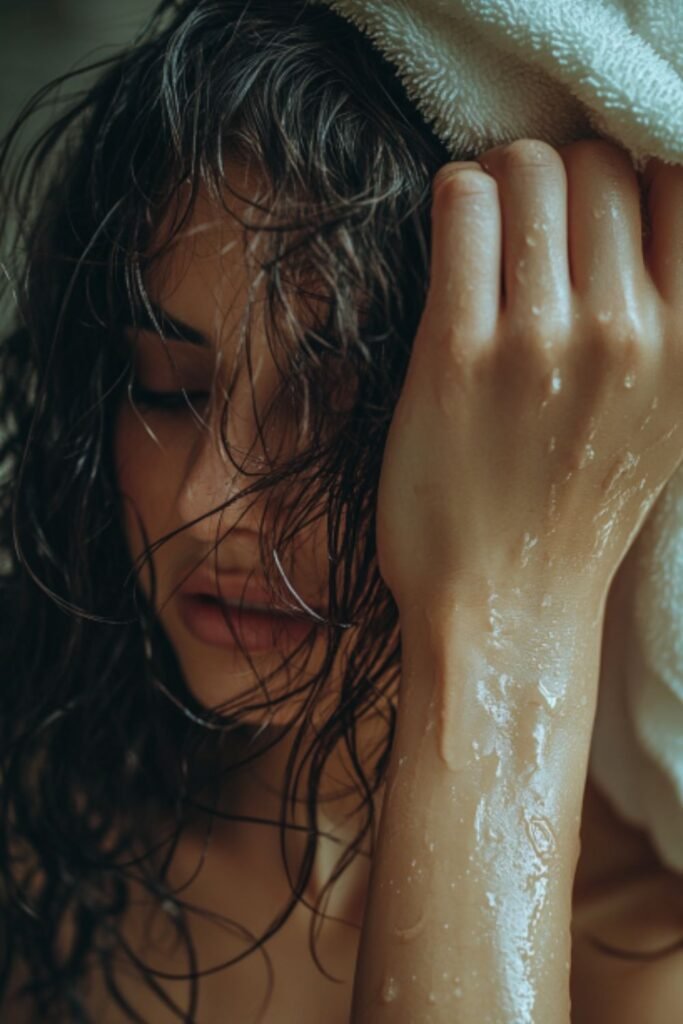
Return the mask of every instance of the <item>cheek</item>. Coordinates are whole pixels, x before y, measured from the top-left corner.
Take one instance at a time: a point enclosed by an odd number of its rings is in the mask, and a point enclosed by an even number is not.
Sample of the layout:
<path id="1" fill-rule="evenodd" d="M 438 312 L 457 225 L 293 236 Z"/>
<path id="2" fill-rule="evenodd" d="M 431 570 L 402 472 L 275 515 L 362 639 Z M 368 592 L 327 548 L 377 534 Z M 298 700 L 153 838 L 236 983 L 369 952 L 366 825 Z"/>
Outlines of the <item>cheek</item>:
<path id="1" fill-rule="evenodd" d="M 166 444 L 156 428 L 152 428 L 159 438 L 160 444 L 151 437 L 132 409 L 124 406 L 118 415 L 114 436 L 114 451 L 117 479 L 120 498 L 120 512 L 125 533 L 132 556 L 136 558 L 144 549 L 143 526 L 149 541 L 153 541 L 172 528 L 173 512 L 175 504 L 173 496 L 177 492 L 172 465 L 167 452 L 174 450 L 173 446 Z"/>

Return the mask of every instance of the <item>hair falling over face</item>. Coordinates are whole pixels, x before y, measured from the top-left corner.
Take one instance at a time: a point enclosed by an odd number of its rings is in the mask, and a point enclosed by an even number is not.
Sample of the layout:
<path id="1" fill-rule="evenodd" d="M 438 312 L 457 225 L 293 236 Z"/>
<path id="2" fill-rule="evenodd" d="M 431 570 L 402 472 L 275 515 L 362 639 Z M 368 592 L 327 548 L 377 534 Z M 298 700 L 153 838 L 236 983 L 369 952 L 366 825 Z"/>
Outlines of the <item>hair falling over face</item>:
<path id="1" fill-rule="evenodd" d="M 287 736 L 288 756 L 282 813 L 263 825 L 304 832 L 304 855 L 288 896 L 263 934 L 253 935 L 240 957 L 260 950 L 303 900 L 320 837 L 320 786 L 327 762 L 341 748 L 351 769 L 357 831 L 342 847 L 329 884 L 342 876 L 366 842 L 372 854 L 375 805 L 391 747 L 400 652 L 397 610 L 376 566 L 374 516 L 382 453 L 428 288 L 431 179 L 450 155 L 414 109 L 390 66 L 351 24 L 307 0 L 164 0 L 138 38 L 122 52 L 39 93 L 4 140 L 0 151 L 6 288 L 14 325 L 0 345 L 0 772 L 3 816 L 0 828 L 0 1000 L 17 963 L 26 965 L 25 997 L 38 1021 L 90 1021 L 83 997 L 87 969 L 96 962 L 124 1019 L 142 1020 L 118 987 L 110 964 L 121 956 L 153 991 L 160 990 L 156 974 L 127 948 L 120 929 L 133 881 L 167 911 L 186 950 L 189 1003 L 174 1010 L 179 1019 L 193 1021 L 201 977 L 187 921 L 191 910 L 166 874 L 174 846 L 191 816 L 219 817 L 216 778 L 236 774 Z M 152 287 L 206 202 L 231 224 L 237 250 L 254 265 L 260 290 L 247 289 L 231 374 L 214 373 L 199 402 L 186 380 L 163 399 L 140 384 L 130 329 L 171 343 L 183 334 L 174 317 L 160 311 Z M 166 551 L 197 552 L 185 569 L 220 568 L 223 551 L 237 555 L 230 569 L 258 568 L 274 601 L 316 628 L 276 665 L 243 652 L 249 675 L 236 700 L 201 699 L 160 609 L 173 595 L 161 573 Z M 185 431 L 211 431 L 227 478 L 245 484 L 209 501 L 205 526 L 190 514 L 153 535 L 124 501 L 116 440 L 123 410 L 157 440 L 182 414 Z M 267 416 L 256 415 L 259 458 L 245 458 L 228 437 L 229 406 L 256 388 L 252 354 L 257 311 L 273 369 Z M 315 528 L 322 538 L 325 594 L 314 606 L 293 582 L 302 538 Z M 23 144 L 35 113 L 52 96 L 54 120 L 36 141 Z M 284 422 L 293 428 L 287 457 L 271 458 L 272 440 Z M 259 543 L 248 560 L 235 536 L 244 515 Z M 231 167 L 253 169 L 258 188 L 246 195 Z M 370 752 L 359 741 L 368 721 L 382 726 Z M 288 813 L 296 802 L 303 810 L 303 825 Z M 178 451 L 162 437 L 154 452 Z"/>

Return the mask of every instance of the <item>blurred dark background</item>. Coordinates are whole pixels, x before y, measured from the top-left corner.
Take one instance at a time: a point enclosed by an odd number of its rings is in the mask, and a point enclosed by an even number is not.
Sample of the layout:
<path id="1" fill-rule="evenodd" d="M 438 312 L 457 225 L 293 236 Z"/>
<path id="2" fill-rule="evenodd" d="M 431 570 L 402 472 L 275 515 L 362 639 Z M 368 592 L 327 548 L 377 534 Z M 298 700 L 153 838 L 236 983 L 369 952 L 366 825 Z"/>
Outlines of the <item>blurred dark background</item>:
<path id="1" fill-rule="evenodd" d="M 132 40 L 156 6 L 158 0 L 0 0 L 0 136 L 4 136 L 24 105 L 35 91 L 57 76 L 111 55 L 119 48 Z M 14 318 L 11 239 L 13 219 L 6 209 L 0 209 L 6 231 L 0 235 L 0 335 Z M 55 117 L 55 108 L 48 106 L 33 117 L 20 138 L 20 153 L 33 137 Z M 81 78 L 66 89 L 70 92 L 84 87 L 86 79 Z"/>
<path id="2" fill-rule="evenodd" d="M 156 6 L 155 0 L 0 0 L 0 134 L 4 134 L 12 120 L 32 93 L 52 78 L 76 66 L 112 53 L 113 49 L 130 40 Z"/>

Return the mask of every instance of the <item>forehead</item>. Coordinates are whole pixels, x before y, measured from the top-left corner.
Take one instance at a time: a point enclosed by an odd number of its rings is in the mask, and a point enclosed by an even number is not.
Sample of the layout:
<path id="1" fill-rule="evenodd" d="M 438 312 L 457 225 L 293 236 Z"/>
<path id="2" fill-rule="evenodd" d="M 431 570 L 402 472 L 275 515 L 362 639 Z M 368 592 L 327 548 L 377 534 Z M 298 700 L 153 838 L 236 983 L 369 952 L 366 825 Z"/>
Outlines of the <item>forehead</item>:
<path id="1" fill-rule="evenodd" d="M 209 338 L 227 340 L 237 331 L 251 294 L 251 329 L 261 332 L 267 281 L 261 266 L 272 231 L 259 231 L 259 225 L 270 226 L 267 203 L 268 184 L 263 174 L 253 166 L 229 161 L 226 165 L 226 174 L 230 187 L 225 189 L 221 201 L 212 196 L 204 185 L 200 188 L 189 214 L 184 216 L 189 197 L 179 192 L 153 235 L 153 250 L 171 236 L 172 240 L 161 256 L 152 262 L 145 277 L 145 284 L 151 299 L 171 315 L 187 321 Z M 304 285 L 305 300 L 296 288 L 288 295 L 291 311 L 303 328 L 322 318 L 329 303 L 315 274 L 300 267 L 297 271 L 298 288 Z M 174 228 L 180 218 L 184 221 L 180 229 Z M 245 229 L 242 220 L 254 227 Z M 285 277 L 290 278 L 290 266 Z"/>
<path id="2" fill-rule="evenodd" d="M 152 300 L 172 316 L 187 319 L 201 332 L 211 338 L 225 337 L 234 331 L 245 308 L 250 287 L 263 291 L 265 281 L 258 279 L 257 250 L 261 242 L 256 232 L 244 232 L 239 220 L 249 220 L 254 211 L 248 201 L 239 199 L 226 190 L 225 207 L 202 187 L 189 214 L 184 216 L 188 198 L 179 191 L 155 232 L 152 248 L 163 245 L 171 234 L 173 240 L 158 258 L 152 259 L 145 277 L 146 288 Z M 262 185 L 253 173 L 248 175 L 242 167 L 230 167 L 230 184 L 242 195 L 257 199 Z M 181 216 L 184 221 L 179 230 L 173 225 Z"/>

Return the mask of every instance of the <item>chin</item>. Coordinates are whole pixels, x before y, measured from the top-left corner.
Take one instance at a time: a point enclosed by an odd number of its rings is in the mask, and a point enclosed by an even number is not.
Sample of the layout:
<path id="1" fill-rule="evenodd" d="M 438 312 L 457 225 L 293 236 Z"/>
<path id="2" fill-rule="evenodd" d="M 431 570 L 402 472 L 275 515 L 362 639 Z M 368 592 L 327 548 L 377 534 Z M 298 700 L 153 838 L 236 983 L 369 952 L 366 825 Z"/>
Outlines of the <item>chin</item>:
<path id="1" fill-rule="evenodd" d="M 239 721 L 256 727 L 266 725 L 285 727 L 294 721 L 306 698 L 306 694 L 301 694 L 273 705 L 268 701 L 281 698 L 290 689 L 299 689 L 306 677 L 312 677 L 313 673 L 310 667 L 305 671 L 300 658 L 294 658 L 278 673 L 283 657 L 281 653 L 272 651 L 251 654 L 254 670 L 239 649 L 191 656 L 179 654 L 179 660 L 186 686 L 196 701 L 209 711 L 219 710 L 227 716 L 239 716 Z M 244 712 L 250 706 L 253 710 Z"/>

